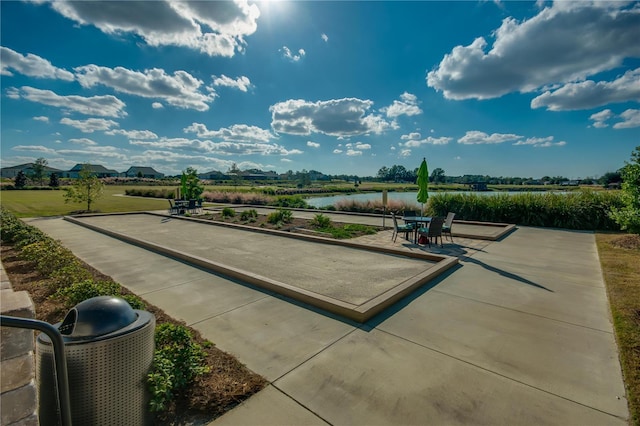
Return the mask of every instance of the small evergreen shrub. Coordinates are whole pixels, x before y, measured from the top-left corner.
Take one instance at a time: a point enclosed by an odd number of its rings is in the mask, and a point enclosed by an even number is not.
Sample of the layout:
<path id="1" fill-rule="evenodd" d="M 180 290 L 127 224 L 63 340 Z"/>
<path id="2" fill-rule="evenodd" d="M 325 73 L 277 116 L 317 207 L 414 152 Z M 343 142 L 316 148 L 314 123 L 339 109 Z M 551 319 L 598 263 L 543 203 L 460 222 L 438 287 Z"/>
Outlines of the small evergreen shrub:
<path id="1" fill-rule="evenodd" d="M 210 372 L 210 368 L 204 363 L 206 354 L 201 346 L 193 341 L 192 335 L 186 327 L 169 323 L 157 325 L 155 332 L 156 349 L 151 371 L 147 377 L 147 384 L 151 395 L 149 411 L 155 412 L 165 410 L 176 393 L 191 383 L 196 376 Z"/>
<path id="2" fill-rule="evenodd" d="M 68 264 L 60 268 L 53 271 L 50 276 L 53 280 L 52 285 L 57 288 L 66 287 L 71 285 L 77 283 L 91 279 L 92 277 L 91 273 L 86 268 L 83 264 L 76 260 L 73 260 Z"/>
<path id="3" fill-rule="evenodd" d="M 39 241 L 37 241 L 22 247 L 20 256 L 24 259 L 34 263 L 38 271 L 43 274 L 49 276 L 57 270 L 61 269 L 77 261 L 72 252 L 64 247 L 56 241 L 47 237 Z"/>
<path id="4" fill-rule="evenodd" d="M 241 213 L 240 218 L 243 221 L 249 221 L 252 219 L 258 218 L 257 217 L 258 215 L 256 210 L 254 209 L 249 209 L 251 210 L 246 210 Z"/>
<path id="5" fill-rule="evenodd" d="M 76 283 L 69 286 L 61 288 L 50 297 L 63 301 L 66 307 L 72 307 L 85 300 L 99 296 L 120 296 L 121 291 L 121 287 L 119 284 L 112 281 L 94 281 L 95 280 L 91 279 Z"/>
<path id="6" fill-rule="evenodd" d="M 222 209 L 221 215 L 223 218 L 230 217 L 235 217 L 236 213 L 234 209 L 232 208 L 226 207 Z"/>
<path id="7" fill-rule="evenodd" d="M 331 220 L 329 217 L 322 214 L 316 214 L 312 220 L 311 219 L 310 225 L 315 228 L 320 229 L 328 228 L 332 226 Z"/>
<path id="8" fill-rule="evenodd" d="M 293 213 L 289 210 L 283 209 L 279 209 L 274 212 L 270 213 L 267 217 L 267 222 L 276 225 L 280 225 L 286 223 L 291 223 L 293 219 Z"/>

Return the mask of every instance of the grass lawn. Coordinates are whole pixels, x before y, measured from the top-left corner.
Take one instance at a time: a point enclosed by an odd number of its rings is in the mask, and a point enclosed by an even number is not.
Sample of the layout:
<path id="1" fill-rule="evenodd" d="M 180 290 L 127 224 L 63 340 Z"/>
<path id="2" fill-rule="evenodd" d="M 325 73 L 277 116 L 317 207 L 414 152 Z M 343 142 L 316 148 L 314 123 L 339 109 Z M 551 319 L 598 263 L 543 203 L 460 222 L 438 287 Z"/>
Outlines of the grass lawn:
<path id="1" fill-rule="evenodd" d="M 0 192 L 0 201 L 3 206 L 14 213 L 18 217 L 38 217 L 68 215 L 75 211 L 86 209 L 86 204 L 74 203 L 65 203 L 63 190 L 9 190 Z M 168 201 L 164 199 L 124 197 L 125 189 L 131 189 L 131 186 L 105 186 L 102 196 L 91 206 L 93 211 L 107 213 L 133 211 L 140 211 L 168 209 L 169 205 Z"/>
<path id="2" fill-rule="evenodd" d="M 640 248 L 637 239 L 633 245 L 633 236 L 624 236 L 620 234 L 596 233 L 596 240 L 610 304 L 619 352 L 629 404 L 631 425 L 640 426 Z"/>

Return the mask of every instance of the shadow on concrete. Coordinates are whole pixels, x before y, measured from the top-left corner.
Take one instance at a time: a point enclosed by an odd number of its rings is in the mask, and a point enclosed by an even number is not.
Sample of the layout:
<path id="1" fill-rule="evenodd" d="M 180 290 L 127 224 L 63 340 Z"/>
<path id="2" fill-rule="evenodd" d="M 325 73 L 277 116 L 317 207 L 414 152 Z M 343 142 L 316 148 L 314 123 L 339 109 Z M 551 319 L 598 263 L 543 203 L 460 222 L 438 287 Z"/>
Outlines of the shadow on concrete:
<path id="1" fill-rule="evenodd" d="M 358 324 L 359 328 L 364 331 L 369 332 L 391 317 L 399 312 L 415 300 L 438 285 L 456 271 L 462 267 L 462 265 L 458 264 L 457 265 L 449 269 L 437 277 L 397 302 L 388 308 L 376 315 L 374 317 L 362 324 Z"/>
<path id="2" fill-rule="evenodd" d="M 511 273 L 487 264 L 474 258 L 470 257 L 465 257 L 463 261 L 475 264 L 484 268 L 490 271 L 498 274 L 505 277 L 528 285 L 542 289 L 549 292 L 553 292 L 553 290 L 522 277 L 516 274 Z"/>

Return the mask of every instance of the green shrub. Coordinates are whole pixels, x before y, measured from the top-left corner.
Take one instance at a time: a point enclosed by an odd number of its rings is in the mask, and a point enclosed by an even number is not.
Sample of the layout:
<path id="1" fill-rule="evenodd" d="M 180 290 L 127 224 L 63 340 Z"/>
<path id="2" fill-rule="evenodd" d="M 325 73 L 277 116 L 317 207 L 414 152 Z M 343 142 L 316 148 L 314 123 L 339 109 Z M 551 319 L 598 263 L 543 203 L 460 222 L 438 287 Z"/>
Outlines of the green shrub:
<path id="1" fill-rule="evenodd" d="M 240 218 L 243 221 L 250 221 L 248 220 L 253 219 L 257 218 L 258 215 L 256 210 L 254 209 L 248 209 L 250 210 L 246 210 L 241 213 Z"/>
<path id="2" fill-rule="evenodd" d="M 126 294 L 128 295 L 119 295 L 119 298 L 120 297 L 127 301 L 128 304 L 134 309 L 140 310 L 144 310 L 146 309 L 146 305 L 142 300 L 142 299 L 135 295 L 131 294 Z"/>
<path id="3" fill-rule="evenodd" d="M 53 279 L 53 285 L 57 288 L 70 286 L 70 285 L 91 279 L 92 275 L 82 263 L 81 263 L 75 259 L 68 264 L 60 268 L 53 271 L 49 277 Z"/>
<path id="4" fill-rule="evenodd" d="M 307 208 L 309 207 L 306 201 L 299 195 L 294 195 L 292 196 L 279 196 L 269 202 L 268 205 L 273 206 L 281 207 L 298 208 Z"/>
<path id="5" fill-rule="evenodd" d="M 609 216 L 610 208 L 622 205 L 618 191 L 577 191 L 566 194 L 559 194 L 553 193 L 537 194 L 525 193 L 512 195 L 500 194 L 490 196 L 473 194 L 436 194 L 430 197 L 427 214 L 445 217 L 448 211 L 455 212 L 457 220 L 483 221 L 507 223 L 529 226 L 551 227 L 582 230 L 619 230 L 618 226 Z"/>
<path id="6" fill-rule="evenodd" d="M 637 146 L 631 156 L 631 161 L 627 163 L 621 170 L 621 174 L 623 181 L 621 195 L 621 206 L 612 206 L 609 216 L 619 224 L 621 229 L 631 233 L 640 234 L 640 146 Z"/>
<path id="7" fill-rule="evenodd" d="M 34 263 L 38 271 L 44 275 L 50 276 L 56 271 L 77 261 L 72 252 L 64 247 L 58 242 L 47 237 L 47 238 L 31 243 L 21 248 L 20 256 L 24 259 Z"/>
<path id="8" fill-rule="evenodd" d="M 14 214 L 3 208 L 0 208 L 0 237 L 3 242 L 16 244 L 17 248 L 45 239 L 50 238 L 37 228 L 27 224 L 17 218 Z"/>
<path id="9" fill-rule="evenodd" d="M 310 223 L 311 226 L 318 229 L 328 228 L 332 226 L 331 220 L 329 217 L 322 214 L 316 214 Z"/>
<path id="10" fill-rule="evenodd" d="M 293 213 L 289 210 L 283 209 L 279 209 L 274 212 L 270 213 L 267 217 L 267 221 L 272 224 L 276 225 L 286 223 L 291 223 L 293 219 Z"/>
<path id="11" fill-rule="evenodd" d="M 147 383 L 151 394 L 150 405 L 150 411 L 154 412 L 166 409 L 168 404 L 173 398 L 176 392 L 184 388 L 193 381 L 196 376 L 209 372 L 210 368 L 204 364 L 206 354 L 202 347 L 193 341 L 191 333 L 185 326 L 165 323 L 156 327 L 155 336 L 156 349 L 151 371 L 147 377 Z"/>
<path id="12" fill-rule="evenodd" d="M 125 195 L 132 196 L 146 197 L 153 198 L 158 198 L 171 199 L 175 197 L 175 190 L 166 188 L 160 189 L 138 188 L 134 188 L 132 189 L 125 189 Z"/>
<path id="13" fill-rule="evenodd" d="M 230 217 L 235 217 L 236 213 L 234 209 L 232 208 L 226 207 L 222 209 L 221 215 L 223 218 Z"/>
<path id="14" fill-rule="evenodd" d="M 72 307 L 85 300 L 99 296 L 120 296 L 121 290 L 121 286 L 117 283 L 110 281 L 95 281 L 91 279 L 76 283 L 60 289 L 52 295 L 52 298 L 59 299 L 68 307 Z"/>

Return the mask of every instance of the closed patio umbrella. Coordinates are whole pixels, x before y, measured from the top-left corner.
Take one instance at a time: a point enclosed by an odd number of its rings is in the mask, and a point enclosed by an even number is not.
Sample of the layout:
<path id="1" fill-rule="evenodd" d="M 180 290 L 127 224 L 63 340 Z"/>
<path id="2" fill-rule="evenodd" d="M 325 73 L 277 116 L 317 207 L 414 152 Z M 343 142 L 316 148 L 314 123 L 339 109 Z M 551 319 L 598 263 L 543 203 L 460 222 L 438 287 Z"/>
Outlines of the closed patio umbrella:
<path id="1" fill-rule="evenodd" d="M 419 189 L 417 196 L 417 201 L 422 204 L 422 210 L 421 215 L 424 216 L 424 205 L 427 201 L 429 196 L 428 194 L 428 190 L 429 176 L 427 163 L 424 157 L 419 168 L 417 175 L 417 182 Z"/>

